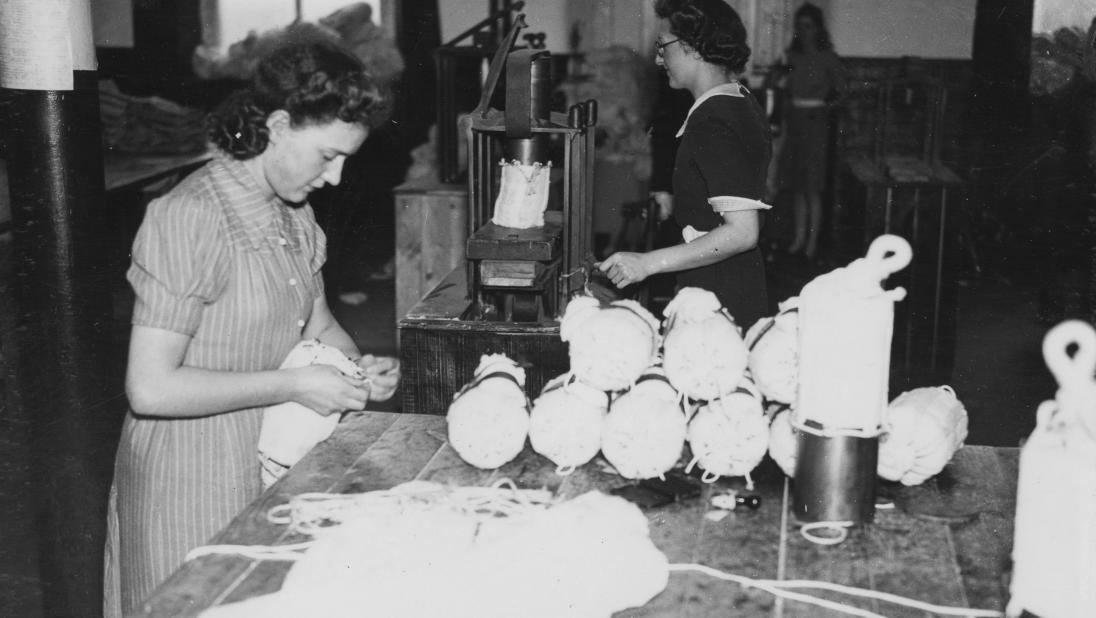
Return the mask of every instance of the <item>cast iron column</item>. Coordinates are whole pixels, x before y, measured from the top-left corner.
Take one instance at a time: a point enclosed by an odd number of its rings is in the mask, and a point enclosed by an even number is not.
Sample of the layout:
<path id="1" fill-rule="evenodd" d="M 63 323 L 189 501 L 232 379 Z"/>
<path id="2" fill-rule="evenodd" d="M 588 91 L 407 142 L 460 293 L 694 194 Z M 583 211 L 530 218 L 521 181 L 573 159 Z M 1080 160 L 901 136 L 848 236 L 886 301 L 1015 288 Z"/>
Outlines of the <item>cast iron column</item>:
<path id="1" fill-rule="evenodd" d="M 110 354 L 112 342 L 108 240 L 104 214 L 104 187 L 97 79 L 89 0 L 4 0 L 0 5 L 0 93 L 8 104 L 5 131 L 14 238 L 15 329 L 5 337 L 5 355 L 12 371 L 15 407 L 9 412 L 27 427 L 33 484 L 33 500 L 44 613 L 49 616 L 98 615 L 102 606 L 102 565 L 106 498 L 110 477 L 109 461 L 115 447 L 98 416 L 118 405 L 120 391 Z"/>

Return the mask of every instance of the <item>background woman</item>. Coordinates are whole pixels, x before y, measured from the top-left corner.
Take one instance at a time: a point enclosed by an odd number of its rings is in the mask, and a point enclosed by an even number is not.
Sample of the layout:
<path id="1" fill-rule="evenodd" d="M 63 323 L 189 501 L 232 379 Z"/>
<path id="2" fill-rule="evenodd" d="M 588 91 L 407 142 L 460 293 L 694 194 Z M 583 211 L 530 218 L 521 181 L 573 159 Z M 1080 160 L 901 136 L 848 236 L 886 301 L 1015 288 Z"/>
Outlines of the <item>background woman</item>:
<path id="1" fill-rule="evenodd" d="M 656 44 L 656 63 L 666 71 L 670 87 L 689 91 L 695 100 L 679 133 L 680 140 L 673 171 L 673 216 L 684 229 L 683 243 L 646 253 L 618 252 L 609 257 L 599 265 L 619 288 L 639 282 L 657 273 L 675 272 L 679 286 L 703 287 L 715 293 L 740 326 L 747 328 L 768 311 L 763 259 L 757 247 L 760 222 L 758 210 L 770 208 L 758 200 L 763 196 L 771 145 L 768 122 L 756 99 L 735 78 L 744 68 L 750 54 L 745 28 L 738 14 L 722 0 L 656 0 L 655 10 L 662 23 Z"/>
<path id="2" fill-rule="evenodd" d="M 325 299 L 320 271 L 325 259 L 325 239 L 306 200 L 311 190 L 339 183 L 345 158 L 357 150 L 381 115 L 385 101 L 356 58 L 331 46 L 312 44 L 280 48 L 259 64 L 249 89 L 230 98 L 212 118 L 210 136 L 220 154 L 165 196 L 151 203 L 134 244 L 128 278 L 136 294 L 126 381 L 131 410 L 125 420 L 116 461 L 109 516 L 106 561 L 105 614 L 129 614 L 183 560 L 187 551 L 206 542 L 260 493 L 260 478 L 256 450 L 263 407 L 292 400 L 325 415 L 363 409 L 369 399 L 390 398 L 399 376 L 395 360 L 366 357 L 359 363 L 371 378 L 369 386 L 326 365 L 278 371 L 289 350 L 301 339 L 318 339 L 355 358 L 361 356 L 349 334 L 335 321 Z"/>
<path id="3" fill-rule="evenodd" d="M 786 137 L 779 163 L 782 185 L 794 193 L 794 238 L 788 249 L 789 253 L 802 253 L 809 259 L 816 257 L 823 216 L 822 192 L 825 188 L 829 157 L 829 131 L 828 118 L 833 107 L 845 92 L 845 71 L 836 53 L 824 24 L 823 12 L 816 6 L 806 3 L 795 12 L 793 39 L 786 53 L 786 63 L 779 69 L 785 74 L 784 87 L 787 97 L 784 110 Z"/>

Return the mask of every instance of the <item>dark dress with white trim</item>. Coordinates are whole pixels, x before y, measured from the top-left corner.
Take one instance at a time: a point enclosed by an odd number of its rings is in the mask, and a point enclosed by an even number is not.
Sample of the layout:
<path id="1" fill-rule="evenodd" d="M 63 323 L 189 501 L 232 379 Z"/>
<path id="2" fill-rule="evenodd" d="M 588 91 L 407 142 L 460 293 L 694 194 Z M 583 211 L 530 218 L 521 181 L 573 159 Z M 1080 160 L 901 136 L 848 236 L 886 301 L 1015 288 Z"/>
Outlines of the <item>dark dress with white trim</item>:
<path id="1" fill-rule="evenodd" d="M 693 110 L 686 122 L 677 153 L 673 177 L 674 197 L 674 217 L 682 227 L 691 226 L 701 232 L 710 231 L 723 223 L 723 219 L 708 202 L 710 197 L 727 196 L 761 200 L 764 194 L 767 169 L 771 154 L 771 136 L 763 110 L 746 88 L 741 88 L 742 96 L 719 94 L 708 98 Z M 746 329 L 769 312 L 763 257 L 757 247 L 713 264 L 676 273 L 679 287 L 699 287 L 714 292 L 741 328 Z"/>

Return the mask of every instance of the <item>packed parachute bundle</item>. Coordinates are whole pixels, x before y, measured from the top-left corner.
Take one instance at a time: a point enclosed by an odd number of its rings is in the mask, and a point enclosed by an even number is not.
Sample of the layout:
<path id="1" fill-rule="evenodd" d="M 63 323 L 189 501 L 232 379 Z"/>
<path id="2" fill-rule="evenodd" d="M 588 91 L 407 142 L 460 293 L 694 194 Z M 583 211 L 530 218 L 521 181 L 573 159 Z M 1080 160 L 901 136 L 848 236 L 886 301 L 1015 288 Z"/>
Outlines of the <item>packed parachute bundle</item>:
<path id="1" fill-rule="evenodd" d="M 798 298 L 792 297 L 779 304 L 779 310 L 776 315 L 758 320 L 745 334 L 745 343 L 749 349 L 748 366 L 755 384 L 767 400 L 791 405 L 795 400 L 798 375 Z"/>
<path id="2" fill-rule="evenodd" d="M 687 471 L 695 464 L 704 470 L 703 480 L 710 483 L 722 476 L 745 476 L 751 485 L 749 474 L 762 460 L 769 447 L 769 420 L 764 413 L 761 394 L 747 376 L 733 392 L 701 404 L 688 426 L 687 437 L 694 458 Z"/>
<path id="3" fill-rule="evenodd" d="M 622 477 L 633 479 L 643 479 L 661 476 L 670 470 L 680 458 L 684 446 L 687 424 L 682 397 L 671 384 L 660 367 L 655 366 L 648 369 L 632 388 L 613 402 L 604 426 L 601 448 L 603 455 Z"/>
<path id="4" fill-rule="evenodd" d="M 522 451 L 529 429 L 529 401 L 524 391 L 525 371 L 504 354 L 483 355 L 471 381 L 456 394 L 448 410 L 447 417 L 449 443 L 465 462 L 482 469 L 494 469 L 510 461 Z"/>
<path id="5" fill-rule="evenodd" d="M 942 471 L 965 440 L 968 433 L 968 417 L 965 408 L 949 386 L 917 388 L 903 393 L 890 403 L 884 417 L 883 434 L 879 444 L 878 476 L 907 485 L 917 485 Z"/>
<path id="6" fill-rule="evenodd" d="M 770 431 L 768 451 L 771 458 L 789 478 L 794 478 L 798 454 L 798 433 L 793 424 L 793 411 L 789 408 L 784 408 L 774 414 L 770 426 Z"/>
<path id="7" fill-rule="evenodd" d="M 663 366 L 667 376 L 676 388 L 690 398 L 696 400 L 712 400 L 734 391 L 741 381 L 748 363 L 748 351 L 739 330 L 732 317 L 724 310 L 714 293 L 700 288 L 687 287 L 680 290 L 665 308 L 666 325 L 663 337 Z"/>
<path id="8" fill-rule="evenodd" d="M 560 338 L 569 344 L 570 372 L 589 386 L 605 392 L 620 391 L 629 388 L 655 360 L 660 342 L 658 320 L 635 300 L 620 300 L 604 305 L 596 298 L 583 295 L 571 299 L 560 321 Z"/>
<path id="9" fill-rule="evenodd" d="M 598 390 L 576 379 L 570 374 L 564 374 L 546 384 L 541 394 L 533 403 L 529 429 L 529 437 L 532 448 L 556 464 L 558 473 L 566 474 L 591 460 L 601 448 L 602 432 L 608 410 L 609 398 L 607 393 Z"/>

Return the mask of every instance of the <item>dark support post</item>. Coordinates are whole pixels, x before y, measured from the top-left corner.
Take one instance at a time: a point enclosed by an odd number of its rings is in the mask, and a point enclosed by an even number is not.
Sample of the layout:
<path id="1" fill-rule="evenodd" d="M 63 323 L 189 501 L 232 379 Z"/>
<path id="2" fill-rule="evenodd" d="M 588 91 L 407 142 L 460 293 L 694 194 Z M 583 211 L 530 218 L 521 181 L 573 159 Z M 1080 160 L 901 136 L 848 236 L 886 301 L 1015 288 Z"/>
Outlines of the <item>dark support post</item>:
<path id="1" fill-rule="evenodd" d="M 114 410 L 122 399 L 117 368 L 111 366 L 112 327 L 101 139 L 95 53 L 92 37 L 89 0 L 5 0 L 0 6 L 0 93 L 8 103 L 5 126 L 14 241 L 14 328 L 4 335 L 4 356 L 11 372 L 8 387 L 14 389 L 12 419 L 28 428 L 32 494 L 24 499 L 33 502 L 44 613 L 48 616 L 96 615 L 102 608 L 102 566 L 106 503 L 114 441 L 101 420 L 91 420 Z"/>

